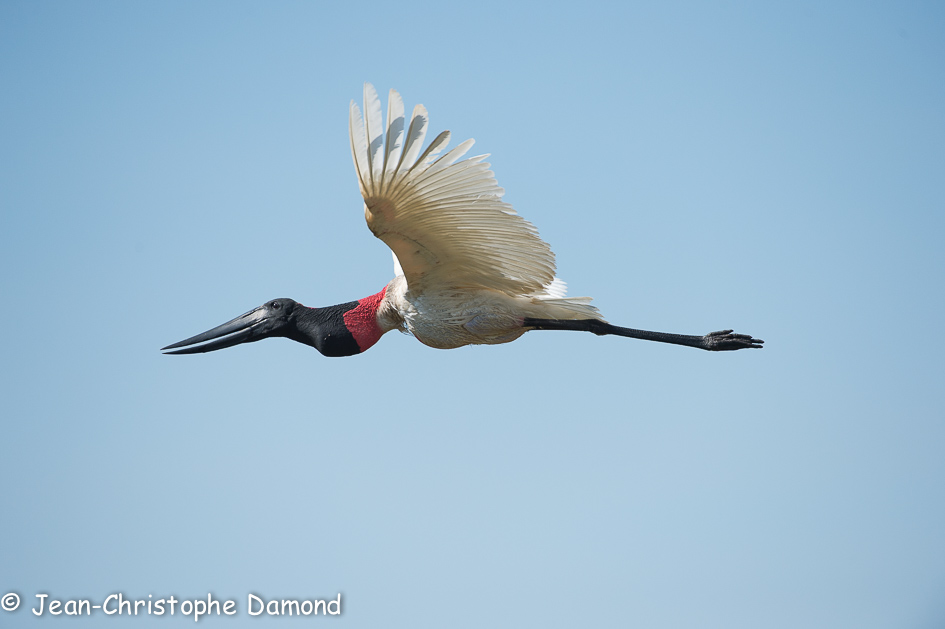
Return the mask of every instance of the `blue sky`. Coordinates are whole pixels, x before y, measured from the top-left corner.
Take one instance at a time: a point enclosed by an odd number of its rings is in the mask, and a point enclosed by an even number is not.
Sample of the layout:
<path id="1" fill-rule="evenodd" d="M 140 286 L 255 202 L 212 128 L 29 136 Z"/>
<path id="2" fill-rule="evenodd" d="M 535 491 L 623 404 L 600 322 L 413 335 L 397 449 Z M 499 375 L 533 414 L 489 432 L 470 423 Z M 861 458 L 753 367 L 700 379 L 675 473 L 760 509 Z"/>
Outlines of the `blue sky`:
<path id="1" fill-rule="evenodd" d="M 1 623 L 98 625 L 102 618 L 32 617 L 35 595 L 100 602 L 107 596 L 236 599 L 238 615 L 201 621 L 227 627 L 247 624 L 247 593 L 270 599 L 345 597 L 342 616 L 321 621 L 351 627 L 896 627 L 933 628 L 945 624 L 945 398 L 942 362 L 945 253 L 945 11 L 935 3 L 483 3 L 433 6 L 367 3 L 3 3 L 0 7 L 0 299 L 3 305 L 0 588 L 24 599 Z M 512 203 L 551 244 L 572 295 L 588 295 L 618 325 L 696 335 L 729 326 L 767 340 L 764 351 L 721 354 L 591 334 L 535 332 L 509 345 L 438 351 L 394 333 L 357 358 L 329 359 L 291 341 L 273 340 L 200 356 L 165 357 L 157 350 L 282 295 L 319 307 L 375 294 L 391 277 L 390 251 L 365 228 L 347 136 L 347 106 L 367 81 L 430 109 L 432 131 L 476 138 Z M 108 621 L 136 627 L 192 621 L 143 616 Z"/>

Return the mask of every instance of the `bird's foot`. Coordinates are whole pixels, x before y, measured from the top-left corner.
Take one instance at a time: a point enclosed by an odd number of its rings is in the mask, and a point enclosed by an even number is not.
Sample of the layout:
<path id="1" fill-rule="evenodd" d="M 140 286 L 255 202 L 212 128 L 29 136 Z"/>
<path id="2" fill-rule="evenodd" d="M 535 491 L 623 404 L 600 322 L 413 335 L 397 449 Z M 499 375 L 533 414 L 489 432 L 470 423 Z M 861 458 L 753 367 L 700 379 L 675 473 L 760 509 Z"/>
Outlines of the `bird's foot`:
<path id="1" fill-rule="evenodd" d="M 753 338 L 749 335 L 739 334 L 734 334 L 732 329 L 708 333 L 703 338 L 703 348 L 710 351 L 728 351 L 749 348 L 763 348 L 763 340 Z"/>

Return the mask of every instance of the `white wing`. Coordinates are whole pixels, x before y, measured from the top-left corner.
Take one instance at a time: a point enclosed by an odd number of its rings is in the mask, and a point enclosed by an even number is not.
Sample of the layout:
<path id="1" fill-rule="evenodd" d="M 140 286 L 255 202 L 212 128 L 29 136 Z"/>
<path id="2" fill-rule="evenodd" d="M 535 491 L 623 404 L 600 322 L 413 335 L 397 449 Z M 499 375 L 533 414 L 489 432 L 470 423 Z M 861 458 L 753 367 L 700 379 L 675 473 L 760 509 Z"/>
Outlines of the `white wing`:
<path id="1" fill-rule="evenodd" d="M 366 221 L 371 231 L 391 248 L 402 269 L 412 293 L 435 287 L 485 287 L 516 295 L 563 296 L 563 284 L 554 280 L 554 256 L 548 244 L 539 238 L 537 229 L 501 200 L 504 190 L 498 186 L 484 155 L 458 161 L 474 143 L 469 139 L 439 158 L 437 154 L 447 146 L 450 132 L 443 132 L 421 153 L 428 123 L 427 111 L 419 104 L 414 110 L 405 136 L 403 103 L 397 91 L 390 91 L 385 135 L 380 102 L 372 85 L 364 84 L 365 119 L 355 103 L 351 102 L 349 126 L 353 157 L 365 206 Z"/>

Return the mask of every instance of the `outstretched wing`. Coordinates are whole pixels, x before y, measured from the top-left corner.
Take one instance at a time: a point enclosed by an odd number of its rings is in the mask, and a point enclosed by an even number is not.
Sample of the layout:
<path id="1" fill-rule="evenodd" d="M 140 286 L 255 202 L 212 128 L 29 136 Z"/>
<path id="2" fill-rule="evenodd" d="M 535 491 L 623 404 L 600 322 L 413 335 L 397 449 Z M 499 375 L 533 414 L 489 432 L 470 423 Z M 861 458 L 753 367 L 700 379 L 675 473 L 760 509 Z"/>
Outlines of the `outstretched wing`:
<path id="1" fill-rule="evenodd" d="M 405 134 L 404 105 L 398 92 L 390 90 L 386 125 L 382 124 L 381 103 L 372 85 L 364 84 L 364 120 L 356 103 L 351 102 L 349 126 L 353 157 L 365 206 L 366 221 L 371 231 L 391 248 L 402 269 L 411 291 L 416 293 L 436 287 L 482 286 L 515 295 L 548 294 L 554 280 L 554 256 L 548 244 L 539 238 L 537 229 L 501 200 L 504 190 L 498 186 L 484 155 L 457 161 L 470 149 L 474 140 L 468 140 L 438 158 L 449 141 L 449 131 L 442 132 L 421 152 L 428 125 L 427 110 L 421 105 L 416 106 Z"/>

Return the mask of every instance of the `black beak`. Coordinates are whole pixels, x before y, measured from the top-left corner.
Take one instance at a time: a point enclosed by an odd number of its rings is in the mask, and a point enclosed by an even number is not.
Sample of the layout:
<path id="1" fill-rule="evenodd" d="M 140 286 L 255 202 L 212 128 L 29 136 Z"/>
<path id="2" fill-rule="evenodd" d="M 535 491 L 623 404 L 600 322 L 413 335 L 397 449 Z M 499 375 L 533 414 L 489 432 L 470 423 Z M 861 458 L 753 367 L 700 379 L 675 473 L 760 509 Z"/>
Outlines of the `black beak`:
<path id="1" fill-rule="evenodd" d="M 272 318 L 264 305 L 244 314 L 228 322 L 197 335 L 162 348 L 167 354 L 186 354 L 203 353 L 231 347 L 243 343 L 257 341 L 269 336 L 263 332 L 267 326 L 263 325 Z M 167 350 L 188 346 L 195 346 L 168 352 Z M 214 340 L 218 340 L 200 345 L 196 344 Z"/>

